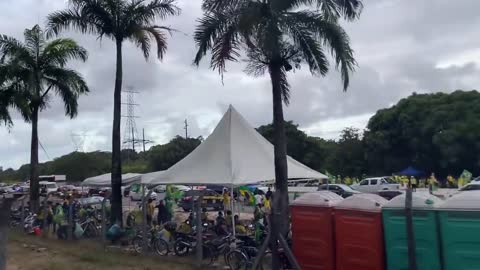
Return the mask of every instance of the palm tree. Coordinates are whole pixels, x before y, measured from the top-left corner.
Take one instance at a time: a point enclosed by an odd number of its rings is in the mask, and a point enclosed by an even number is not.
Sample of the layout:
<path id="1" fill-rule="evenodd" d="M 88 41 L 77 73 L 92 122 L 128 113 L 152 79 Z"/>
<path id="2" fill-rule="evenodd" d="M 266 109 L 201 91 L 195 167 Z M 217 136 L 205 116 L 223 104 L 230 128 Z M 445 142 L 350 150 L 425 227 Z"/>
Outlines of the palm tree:
<path id="1" fill-rule="evenodd" d="M 66 10 L 55 12 L 48 16 L 48 33 L 57 35 L 61 30 L 73 29 L 84 33 L 95 34 L 100 38 L 107 37 L 114 41 L 116 46 L 116 71 L 114 91 L 113 127 L 112 134 L 112 222 L 122 222 L 121 167 L 121 143 L 120 139 L 121 107 L 121 97 L 123 69 L 122 60 L 122 45 L 125 40 L 131 40 L 143 52 L 145 59 L 149 57 L 152 40 L 157 44 L 157 57 L 162 60 L 167 48 L 167 38 L 165 32 L 172 30 L 167 27 L 155 25 L 155 18 L 164 19 L 169 16 L 178 15 L 180 11 L 174 4 L 175 0 L 154 0 L 148 3 L 144 0 L 69 0 L 69 6 Z"/>
<path id="2" fill-rule="evenodd" d="M 255 76 L 262 76 L 268 71 L 272 83 L 275 169 L 275 181 L 276 196 L 281 196 L 275 207 L 276 216 L 288 216 L 287 172 L 285 127 L 283 113 L 283 102 L 288 106 L 290 89 L 287 77 L 287 72 L 300 67 L 302 62 L 306 62 L 312 74 L 324 76 L 330 70 L 326 54 L 326 49 L 332 54 L 336 64 L 340 71 L 343 82 L 343 89 L 346 90 L 349 84 L 349 73 L 354 70 L 355 62 L 348 36 L 339 23 L 340 16 L 352 21 L 359 16 L 362 6 L 361 0 L 203 0 L 204 15 L 199 21 L 194 38 L 199 49 L 193 62 L 198 65 L 207 52 L 211 50 L 211 67 L 218 70 L 222 75 L 227 61 L 237 61 L 243 51 L 247 57 L 248 64 L 245 71 Z M 287 218 L 280 218 L 273 223 L 283 235 L 288 229 Z"/>
<path id="3" fill-rule="evenodd" d="M 32 124 L 30 172 L 30 199 L 31 205 L 35 210 L 39 204 L 38 139 L 38 123 L 39 113 L 48 107 L 52 92 L 60 96 L 64 104 L 65 114 L 71 118 L 77 116 L 78 96 L 88 92 L 89 90 L 82 76 L 76 71 L 65 67 L 70 60 L 87 61 L 87 51 L 71 39 L 65 39 L 46 40 L 43 32 L 39 26 L 35 25 L 32 29 L 26 29 L 24 33 L 25 40 L 24 44 L 14 38 L 4 35 L 0 35 L 0 86 L 0 112 L 3 116 L 3 120 L 7 123 L 12 123 L 8 111 L 9 107 L 17 109 L 26 121 Z"/>

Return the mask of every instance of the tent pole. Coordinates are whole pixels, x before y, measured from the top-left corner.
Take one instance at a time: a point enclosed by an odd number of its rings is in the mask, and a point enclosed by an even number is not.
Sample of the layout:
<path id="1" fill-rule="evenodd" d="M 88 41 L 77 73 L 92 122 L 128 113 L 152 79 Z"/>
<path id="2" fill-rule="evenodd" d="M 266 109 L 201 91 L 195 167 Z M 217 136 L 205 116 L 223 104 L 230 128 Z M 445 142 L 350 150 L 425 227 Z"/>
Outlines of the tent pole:
<path id="1" fill-rule="evenodd" d="M 146 251 L 147 249 L 148 244 L 147 235 L 147 219 L 146 217 L 147 213 L 147 209 L 146 196 L 145 191 L 146 193 L 145 185 L 143 184 L 141 185 L 142 189 L 142 241 L 143 250 Z"/>
<path id="2" fill-rule="evenodd" d="M 201 216 L 201 208 L 203 197 L 203 191 L 200 191 L 200 195 L 198 199 L 196 212 L 197 216 L 196 215 L 197 230 L 197 234 L 196 253 L 197 267 L 198 269 L 202 269 L 203 249 L 202 236 L 202 232 L 203 226 Z"/>
<path id="3" fill-rule="evenodd" d="M 231 188 L 230 200 L 232 215 L 231 214 L 232 230 L 234 238 L 236 234 L 235 227 L 235 222 L 233 213 L 235 213 L 234 210 L 234 206 L 233 202 L 234 200 L 233 185 L 232 183 Z"/>

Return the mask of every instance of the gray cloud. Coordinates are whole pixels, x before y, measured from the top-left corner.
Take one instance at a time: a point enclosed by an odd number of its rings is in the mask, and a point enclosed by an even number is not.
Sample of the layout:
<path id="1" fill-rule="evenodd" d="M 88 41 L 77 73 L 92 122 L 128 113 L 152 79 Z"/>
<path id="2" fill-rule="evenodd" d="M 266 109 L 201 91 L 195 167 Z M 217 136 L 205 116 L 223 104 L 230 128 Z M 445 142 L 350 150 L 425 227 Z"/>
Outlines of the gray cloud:
<path id="1" fill-rule="evenodd" d="M 456 89 L 474 89 L 478 84 L 479 39 L 477 27 L 480 23 L 480 17 L 475 13 L 480 7 L 480 2 L 473 0 L 452 1 L 446 0 L 429 1 L 369 0 L 359 21 L 343 24 L 351 38 L 359 66 L 353 75 L 350 88 L 343 93 L 338 73 L 334 69 L 324 78 L 312 77 L 306 68 L 288 75 L 293 90 L 291 104 L 285 110 L 286 118 L 294 121 L 311 134 L 332 137 L 345 125 L 363 126 L 371 113 L 390 105 L 414 92 L 452 91 Z M 127 42 L 124 49 L 124 87 L 132 86 L 138 93 L 135 101 L 140 104 L 135 113 L 142 117 L 137 121 L 138 130 L 145 128 L 147 137 L 158 143 L 164 143 L 177 134 L 183 134 L 183 120 L 188 117 L 191 136 L 208 135 L 214 127 L 229 104 L 233 104 L 253 126 L 269 123 L 272 119 L 270 83 L 268 77 L 254 78 L 246 76 L 242 71 L 244 63 L 230 63 L 223 84 L 217 72 L 210 70 L 208 61 L 203 62 L 198 68 L 191 64 L 196 50 L 192 37 L 197 18 L 201 15 L 200 0 L 189 1 L 183 0 L 178 2 L 183 10 L 181 16 L 158 23 L 179 29 L 169 40 L 169 50 L 162 62 L 152 57 L 146 61 L 140 51 Z M 64 116 L 62 103 L 54 96 L 48 110 L 42 112 L 40 126 L 40 139 L 51 158 L 70 152 L 75 148 L 70 133 L 85 134 L 85 150 L 109 150 L 110 146 L 115 54 L 113 43 L 107 39 L 100 41 L 94 36 L 85 36 L 78 33 L 64 33 L 76 40 L 89 51 L 88 63 L 73 63 L 72 67 L 81 71 L 92 92 L 79 99 L 79 116 L 72 121 Z M 0 0 L 0 33 L 22 38 L 23 29 L 38 23 L 43 24 L 48 13 L 64 7 L 64 1 L 54 0 Z M 12 166 L 16 167 L 29 161 L 30 128 L 18 118 L 10 132 L 0 127 L 0 139 L 5 143 L 0 146 L 0 166 L 7 167 Z M 477 62 L 469 59 L 469 54 L 476 54 Z M 47 156 L 41 152 L 41 160 L 48 160 Z M 462 56 L 468 60 L 457 63 Z"/>

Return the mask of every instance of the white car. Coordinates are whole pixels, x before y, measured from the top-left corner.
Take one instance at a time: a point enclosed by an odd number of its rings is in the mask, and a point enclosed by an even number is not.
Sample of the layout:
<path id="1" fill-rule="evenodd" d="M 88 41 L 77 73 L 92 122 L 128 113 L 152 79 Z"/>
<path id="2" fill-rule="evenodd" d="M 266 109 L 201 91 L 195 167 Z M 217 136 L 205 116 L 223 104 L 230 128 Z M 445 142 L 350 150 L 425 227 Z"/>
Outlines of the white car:
<path id="1" fill-rule="evenodd" d="M 391 190 L 399 190 L 401 185 L 397 183 L 389 177 L 376 177 L 374 178 L 369 178 L 363 179 L 360 183 L 351 185 L 352 188 L 358 191 L 368 193 L 376 193 L 380 191 Z"/>
<path id="2" fill-rule="evenodd" d="M 56 183 L 55 182 L 41 181 L 39 183 L 41 192 L 44 193 L 51 194 L 49 193 L 54 193 L 58 192 L 58 187 Z"/>
<path id="3" fill-rule="evenodd" d="M 131 200 L 134 201 L 141 201 L 142 199 L 142 191 L 141 189 L 137 192 L 131 190 L 129 195 Z M 150 196 L 151 199 L 156 200 L 158 196 L 156 192 L 154 191 L 153 190 Z M 149 192 L 149 191 L 148 188 L 145 192 L 146 196 Z"/>

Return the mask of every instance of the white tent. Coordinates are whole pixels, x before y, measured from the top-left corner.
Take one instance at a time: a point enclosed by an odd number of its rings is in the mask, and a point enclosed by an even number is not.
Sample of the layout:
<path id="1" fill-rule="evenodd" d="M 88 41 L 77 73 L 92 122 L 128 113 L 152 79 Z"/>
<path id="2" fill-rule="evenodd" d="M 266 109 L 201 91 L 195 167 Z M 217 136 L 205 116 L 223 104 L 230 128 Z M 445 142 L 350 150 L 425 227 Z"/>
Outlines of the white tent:
<path id="1" fill-rule="evenodd" d="M 110 187 L 111 185 L 111 173 L 106 173 L 108 174 L 104 174 L 92 177 L 85 179 L 82 183 L 83 186 L 102 187 Z M 122 184 L 123 186 L 130 185 L 136 183 L 140 183 L 142 175 L 137 173 L 128 173 L 122 175 Z"/>
<path id="2" fill-rule="evenodd" d="M 188 184 L 195 185 L 214 184 L 234 186 L 256 183 L 263 180 L 270 180 L 275 178 L 274 165 L 274 146 L 248 124 L 246 120 L 230 105 L 228 110 L 210 136 L 186 157 L 165 171 L 146 174 L 142 175 L 142 184 Z M 288 156 L 288 178 L 327 178 L 326 176 L 300 163 Z"/>

